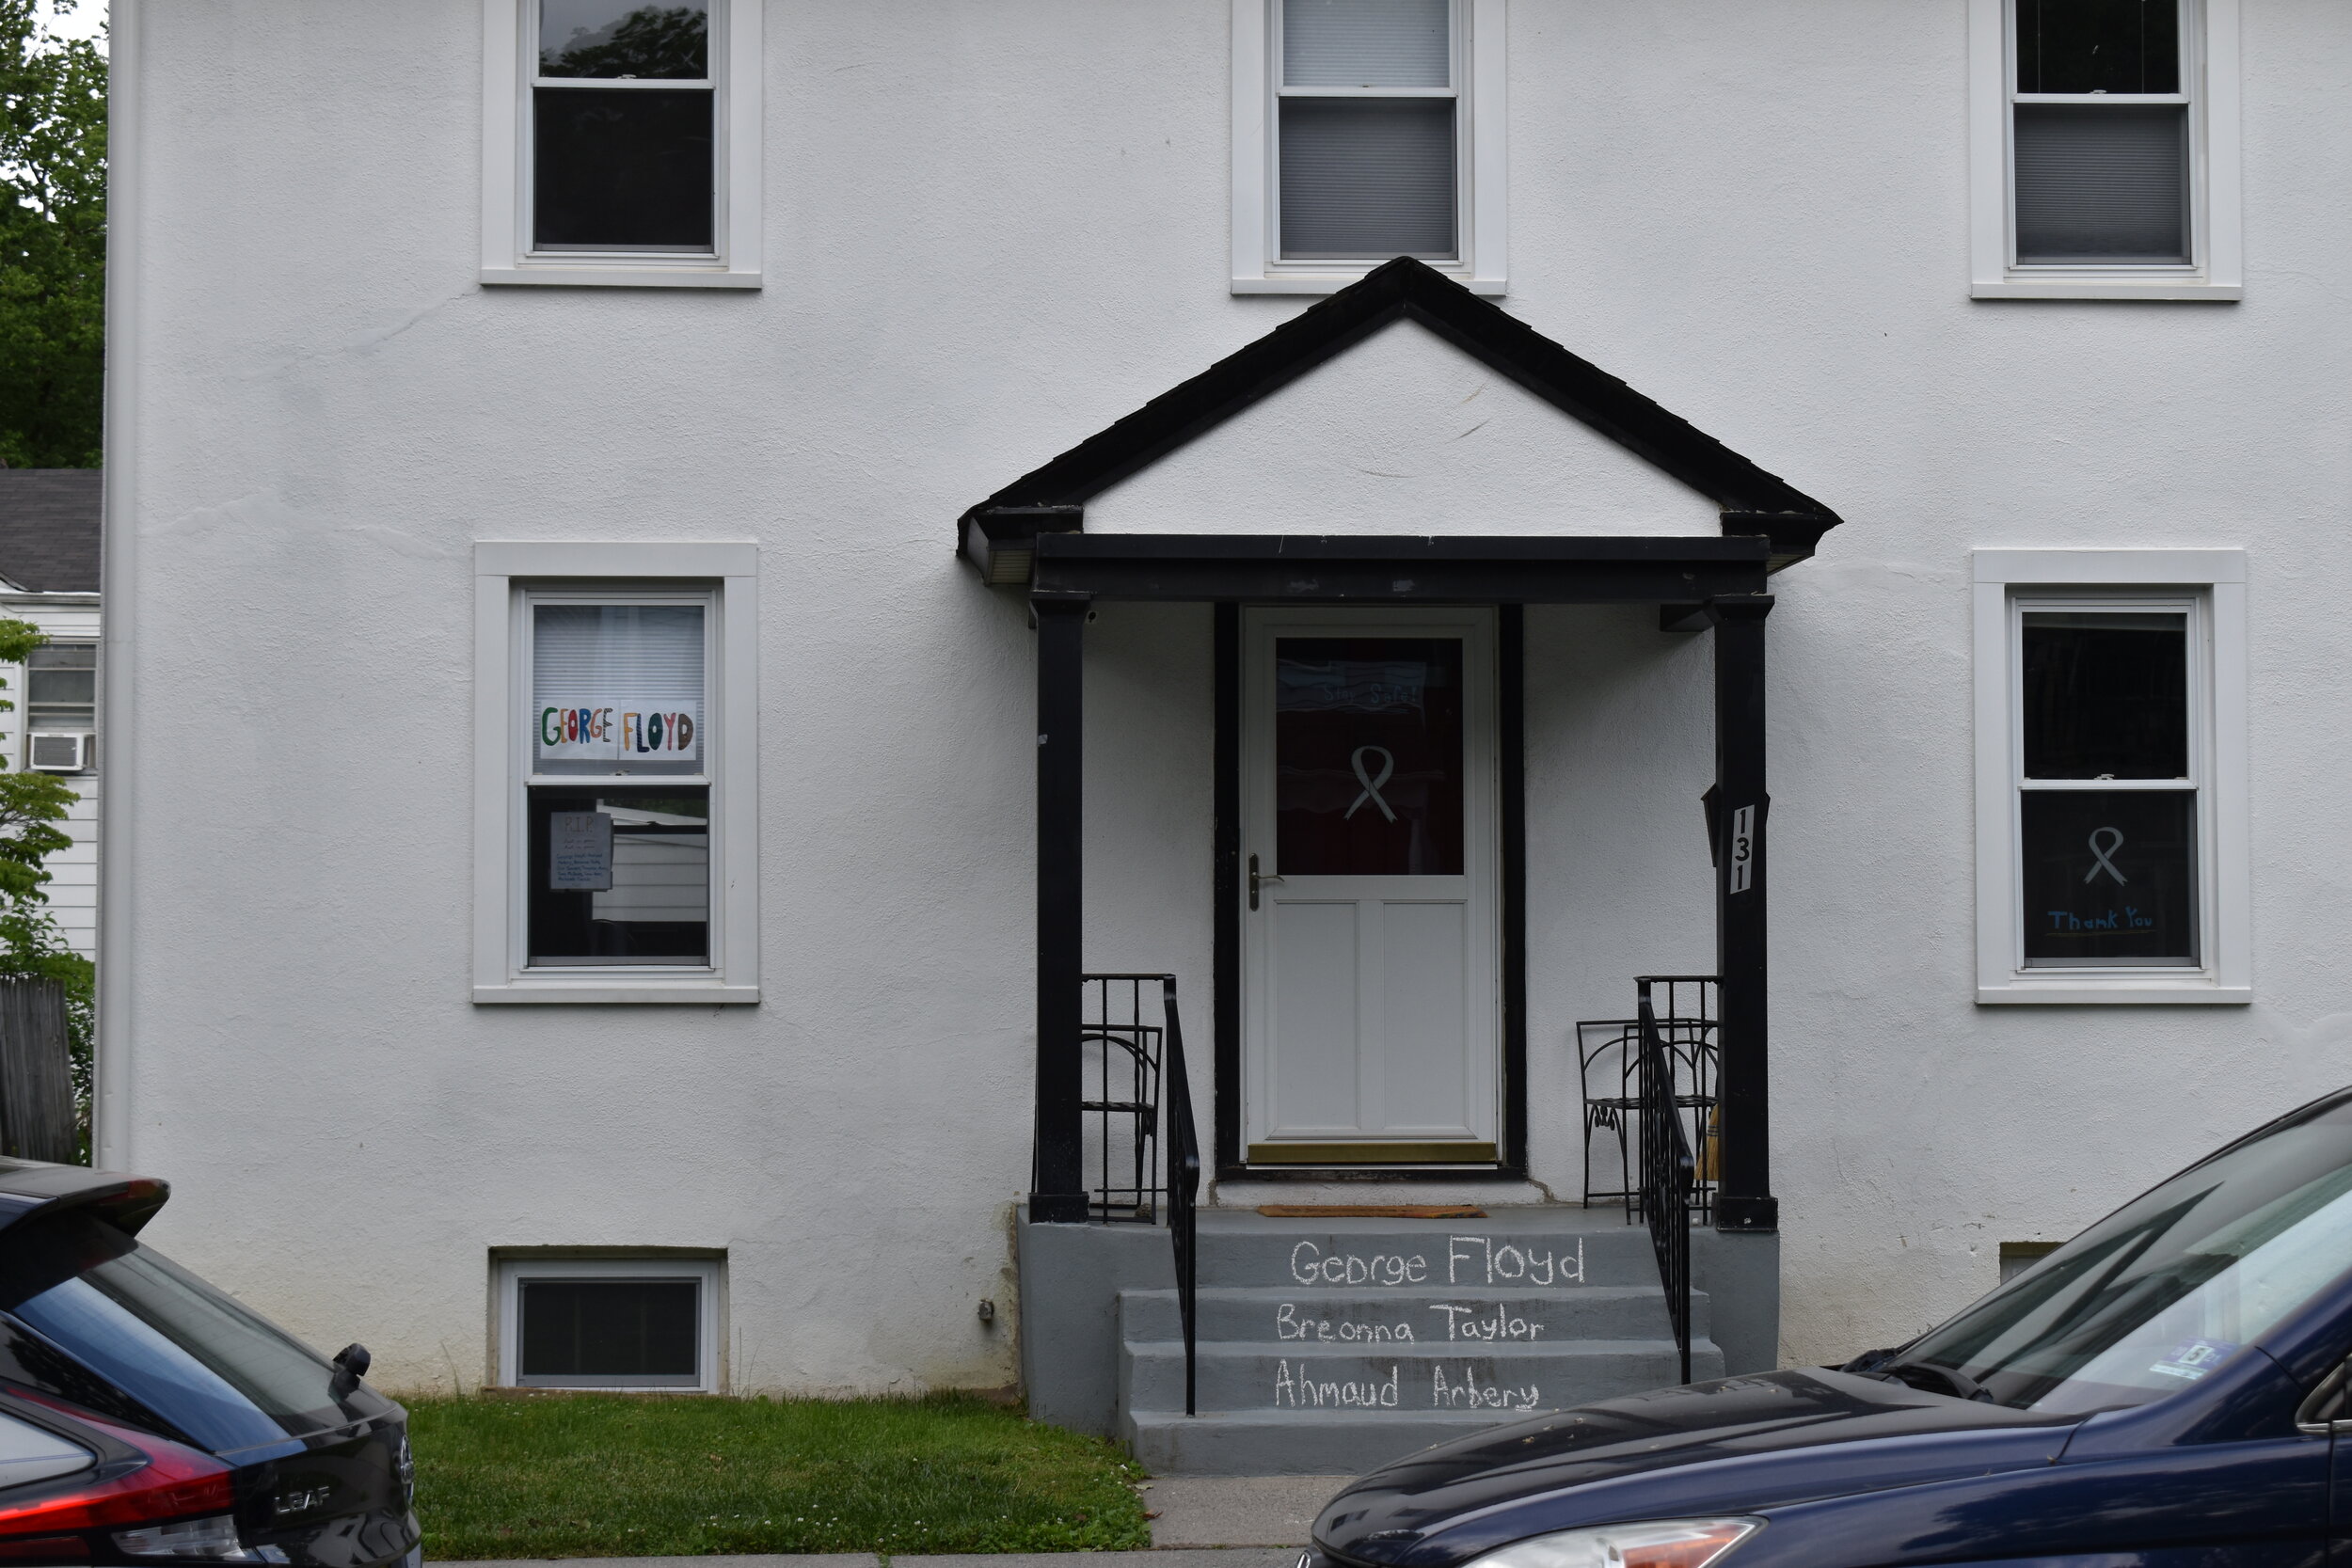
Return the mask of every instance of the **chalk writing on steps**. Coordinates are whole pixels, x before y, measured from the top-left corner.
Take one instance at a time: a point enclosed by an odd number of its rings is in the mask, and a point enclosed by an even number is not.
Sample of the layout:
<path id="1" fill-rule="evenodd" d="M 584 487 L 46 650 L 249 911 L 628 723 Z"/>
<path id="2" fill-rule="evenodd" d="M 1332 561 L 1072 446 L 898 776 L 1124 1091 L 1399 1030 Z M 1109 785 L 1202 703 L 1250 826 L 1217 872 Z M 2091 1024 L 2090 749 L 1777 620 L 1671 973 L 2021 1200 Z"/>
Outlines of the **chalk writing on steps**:
<path id="1" fill-rule="evenodd" d="M 1572 1248 L 1556 1251 L 1548 1246 L 1501 1243 L 1486 1235 L 1449 1236 L 1441 1283 L 1452 1285 L 1489 1285 L 1520 1284 L 1543 1287 L 1584 1282 L 1583 1239 L 1578 1237 Z M 1294 1246 L 1289 1263 L 1295 1281 L 1303 1285 L 1402 1287 L 1439 1282 L 1438 1271 L 1425 1255 L 1327 1253 L 1314 1241 L 1301 1241 Z"/>
<path id="2" fill-rule="evenodd" d="M 1405 1392 L 1399 1365 L 1391 1364 L 1384 1378 L 1377 1368 L 1364 1369 L 1365 1375 L 1358 1378 L 1316 1377 L 1310 1363 L 1294 1364 L 1280 1359 L 1272 1392 L 1275 1408 L 1390 1409 L 1402 1407 Z M 1474 1367 L 1464 1363 L 1454 1376 L 1441 1365 L 1432 1367 L 1429 1403 L 1432 1408 L 1524 1412 L 1538 1409 L 1541 1398 L 1539 1385 L 1512 1386 L 1483 1383 Z"/>
<path id="3" fill-rule="evenodd" d="M 1295 1304 L 1282 1303 L 1277 1312 L 1276 1324 L 1278 1339 L 1311 1339 L 1320 1342 L 1357 1342 L 1414 1341 L 1416 1337 L 1409 1323 L 1391 1324 L 1300 1317 Z"/>
<path id="4" fill-rule="evenodd" d="M 1514 1312 L 1508 1304 L 1497 1304 L 1493 1307 L 1466 1304 L 1433 1304 L 1428 1309 L 1445 1315 L 1447 1339 L 1453 1340 L 1534 1340 L 1541 1336 L 1543 1325 Z"/>
<path id="5" fill-rule="evenodd" d="M 1364 1380 L 1319 1380 L 1311 1376 L 1308 1366 L 1303 1362 L 1295 1376 L 1288 1360 L 1280 1361 L 1274 1390 L 1275 1407 L 1320 1407 L 1396 1408 L 1401 1402 L 1401 1368 L 1392 1364 L 1384 1383 L 1375 1374 Z"/>
<path id="6" fill-rule="evenodd" d="M 1540 1396 L 1537 1385 L 1517 1387 L 1481 1386 L 1473 1368 L 1462 1367 L 1460 1382 L 1449 1379 L 1443 1366 L 1432 1368 L 1433 1381 L 1432 1402 L 1438 1407 L 1530 1411 L 1535 1409 Z"/>

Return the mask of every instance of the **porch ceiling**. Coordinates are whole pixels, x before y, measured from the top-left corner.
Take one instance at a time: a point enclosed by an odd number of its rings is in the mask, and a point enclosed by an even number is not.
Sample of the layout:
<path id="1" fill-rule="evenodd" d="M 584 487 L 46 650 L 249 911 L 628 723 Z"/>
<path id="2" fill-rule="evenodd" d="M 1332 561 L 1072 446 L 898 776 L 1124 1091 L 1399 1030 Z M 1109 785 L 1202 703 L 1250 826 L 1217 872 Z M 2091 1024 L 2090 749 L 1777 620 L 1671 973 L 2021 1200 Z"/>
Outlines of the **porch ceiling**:
<path id="1" fill-rule="evenodd" d="M 1034 593 L 1138 600 L 1232 600 L 1365 603 L 1690 603 L 1764 592 L 1772 555 L 1770 540 L 1760 535 L 1678 537 L 1490 537 L 1090 534 L 1066 531 L 1036 533 L 1026 578 Z"/>

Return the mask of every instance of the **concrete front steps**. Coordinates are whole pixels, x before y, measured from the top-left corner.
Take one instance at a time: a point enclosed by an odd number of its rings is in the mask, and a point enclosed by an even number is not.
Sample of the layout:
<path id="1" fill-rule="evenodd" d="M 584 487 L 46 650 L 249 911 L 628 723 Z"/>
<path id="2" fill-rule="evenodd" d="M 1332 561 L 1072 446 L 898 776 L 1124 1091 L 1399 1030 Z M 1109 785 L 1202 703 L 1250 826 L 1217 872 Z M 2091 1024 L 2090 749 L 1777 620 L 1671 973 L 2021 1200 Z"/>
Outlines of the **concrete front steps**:
<path id="1" fill-rule="evenodd" d="M 1184 1415 L 1184 1355 L 1174 1291 L 1127 1290 L 1119 1293 L 1120 1433 L 1155 1474 L 1357 1474 L 1421 1448 L 1536 1413 L 1679 1382 L 1679 1366 L 1647 1233 L 1607 1212 L 1535 1206 L 1491 1210 L 1485 1219 L 1274 1219 L 1248 1212 L 1204 1211 L 1200 1218 L 1196 1416 Z M 1693 1294 L 1692 1377 L 1721 1376 L 1722 1354 L 1707 1338 L 1706 1298 Z"/>

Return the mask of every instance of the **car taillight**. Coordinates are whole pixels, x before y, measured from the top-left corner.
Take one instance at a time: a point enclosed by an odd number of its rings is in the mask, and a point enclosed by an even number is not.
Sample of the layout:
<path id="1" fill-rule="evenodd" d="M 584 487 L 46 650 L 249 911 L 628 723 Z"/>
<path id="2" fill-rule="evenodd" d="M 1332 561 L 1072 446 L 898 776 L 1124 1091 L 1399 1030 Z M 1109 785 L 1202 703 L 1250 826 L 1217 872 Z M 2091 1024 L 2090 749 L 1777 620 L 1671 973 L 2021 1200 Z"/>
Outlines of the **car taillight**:
<path id="1" fill-rule="evenodd" d="M 230 1512 L 236 1502 L 230 1469 L 215 1458 L 170 1441 L 83 1418 L 85 1422 L 139 1451 L 147 1463 L 109 1479 L 74 1485 L 11 1506 L 0 1505 L 0 1561 L 87 1561 L 87 1546 L 74 1537 L 81 1532 L 151 1526 L 158 1522 Z"/>

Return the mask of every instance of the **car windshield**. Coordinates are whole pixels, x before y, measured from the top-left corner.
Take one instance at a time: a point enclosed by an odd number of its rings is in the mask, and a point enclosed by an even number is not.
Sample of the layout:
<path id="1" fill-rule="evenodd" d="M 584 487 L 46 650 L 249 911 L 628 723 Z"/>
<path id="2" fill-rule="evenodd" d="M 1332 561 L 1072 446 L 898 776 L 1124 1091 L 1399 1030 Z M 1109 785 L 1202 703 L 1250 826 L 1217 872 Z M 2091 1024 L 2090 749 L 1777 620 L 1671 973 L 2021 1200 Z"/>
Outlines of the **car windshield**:
<path id="1" fill-rule="evenodd" d="M 1952 1389 L 2017 1408 L 2069 1414 L 2146 1403 L 2198 1382 L 2352 1268 L 2352 1098 L 2268 1130 L 2176 1176 L 2106 1218 L 1950 1322 L 1903 1349 L 1894 1365 L 1962 1375 Z"/>
<path id="2" fill-rule="evenodd" d="M 332 1365 L 252 1310 L 102 1221 L 63 1214 L 52 1222 L 13 1230 L 0 1268 L 0 1309 L 215 1453 L 267 1444 L 341 1425 L 349 1418 Z"/>

